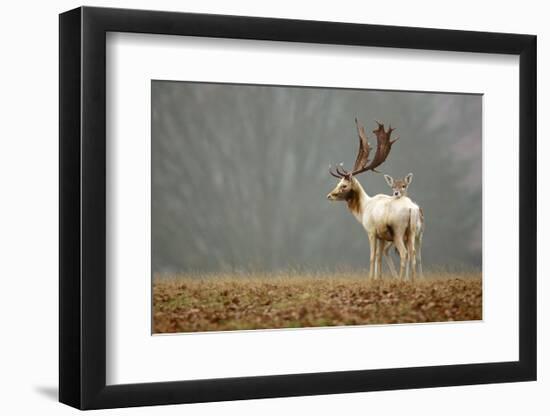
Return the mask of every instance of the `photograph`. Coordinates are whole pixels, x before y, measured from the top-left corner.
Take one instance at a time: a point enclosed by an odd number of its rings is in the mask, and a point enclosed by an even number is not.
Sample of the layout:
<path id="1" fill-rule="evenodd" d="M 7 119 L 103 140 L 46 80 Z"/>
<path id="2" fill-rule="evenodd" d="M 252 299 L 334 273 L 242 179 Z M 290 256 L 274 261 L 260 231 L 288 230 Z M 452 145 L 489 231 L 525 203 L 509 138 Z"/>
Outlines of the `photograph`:
<path id="1" fill-rule="evenodd" d="M 482 94 L 447 92 L 353 89 L 304 86 L 263 85 L 151 80 L 151 234 L 152 334 L 219 331 L 479 321 L 483 319 L 482 170 Z"/>

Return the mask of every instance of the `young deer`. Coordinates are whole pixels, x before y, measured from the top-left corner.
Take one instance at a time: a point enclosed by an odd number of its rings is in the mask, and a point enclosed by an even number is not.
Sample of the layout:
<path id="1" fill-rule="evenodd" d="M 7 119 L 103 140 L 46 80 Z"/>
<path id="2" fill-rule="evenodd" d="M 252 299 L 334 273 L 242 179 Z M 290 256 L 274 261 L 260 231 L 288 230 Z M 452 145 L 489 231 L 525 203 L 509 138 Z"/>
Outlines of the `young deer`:
<path id="1" fill-rule="evenodd" d="M 389 175 L 385 174 L 384 177 L 387 183 L 392 189 L 393 198 L 394 197 L 398 198 L 403 196 L 407 197 L 407 191 L 408 187 L 412 181 L 413 175 L 414 174 L 410 173 L 404 177 L 406 178 L 400 179 L 394 179 Z"/>
<path id="2" fill-rule="evenodd" d="M 380 194 L 370 197 L 365 191 L 355 176 L 363 172 L 371 170 L 376 172 L 376 168 L 385 161 L 397 139 L 391 140 L 391 135 L 394 130 L 391 126 L 386 131 L 382 123 L 377 122 L 378 128 L 373 131 L 377 139 L 377 147 L 373 158 L 369 161 L 369 156 L 372 149 L 370 145 L 364 128 L 355 119 L 359 140 L 359 149 L 353 169 L 348 171 L 339 165 L 335 171 L 329 168 L 330 174 L 339 179 L 338 185 L 326 196 L 331 201 L 346 201 L 349 209 L 358 221 L 362 224 L 368 235 L 370 247 L 370 259 L 369 278 L 378 278 L 381 270 L 381 259 L 386 240 L 394 243 L 400 257 L 400 270 L 399 277 L 403 279 L 409 252 L 412 258 L 416 258 L 414 244 L 410 243 L 416 240 L 416 226 L 419 215 L 419 207 L 408 198 L 394 198 L 388 195 Z M 405 245 L 405 241 L 409 242 L 409 250 Z"/>
<path id="3" fill-rule="evenodd" d="M 414 242 L 416 254 L 416 259 L 409 258 L 411 263 L 416 263 L 418 260 L 418 270 L 420 277 L 423 277 L 422 261 L 422 257 L 421 253 L 422 249 L 422 240 L 425 227 L 423 211 L 420 207 L 416 227 L 416 239 Z M 383 175 L 387 183 L 392 189 L 392 197 L 397 198 L 408 197 L 408 188 L 412 181 L 413 175 L 414 174 L 410 173 L 402 179 L 395 179 L 388 175 Z M 389 255 L 389 250 L 391 247 L 391 243 L 388 243 L 383 250 L 383 254 L 394 277 L 396 274 L 392 259 Z M 415 266 L 413 265 L 412 267 L 414 272 Z"/>

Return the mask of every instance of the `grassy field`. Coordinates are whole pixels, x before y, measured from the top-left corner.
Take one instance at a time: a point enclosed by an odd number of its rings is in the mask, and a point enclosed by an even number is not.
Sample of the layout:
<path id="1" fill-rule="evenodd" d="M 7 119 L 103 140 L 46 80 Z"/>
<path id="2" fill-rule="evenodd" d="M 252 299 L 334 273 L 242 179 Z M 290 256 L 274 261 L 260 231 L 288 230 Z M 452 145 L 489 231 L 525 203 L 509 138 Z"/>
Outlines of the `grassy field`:
<path id="1" fill-rule="evenodd" d="M 236 330 L 377 324 L 478 320 L 482 319 L 482 286 L 481 273 L 433 273 L 412 282 L 389 279 L 367 280 L 365 274 L 341 273 L 324 276 L 292 273 L 273 275 L 237 275 L 195 276 L 183 275 L 156 277 L 153 282 L 153 333 L 160 333 Z"/>

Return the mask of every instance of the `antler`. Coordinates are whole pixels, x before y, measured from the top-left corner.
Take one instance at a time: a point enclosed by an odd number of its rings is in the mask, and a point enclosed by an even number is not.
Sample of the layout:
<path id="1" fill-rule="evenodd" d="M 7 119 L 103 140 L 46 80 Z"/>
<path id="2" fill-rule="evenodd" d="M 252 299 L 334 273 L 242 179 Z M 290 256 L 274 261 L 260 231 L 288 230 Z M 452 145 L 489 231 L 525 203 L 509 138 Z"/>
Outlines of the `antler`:
<path id="1" fill-rule="evenodd" d="M 367 165 L 370 152 L 372 148 L 368 142 L 368 138 L 365 131 L 364 127 L 360 125 L 357 118 L 355 118 L 355 122 L 359 139 L 359 147 L 357 156 L 354 165 L 353 170 L 354 172 L 362 168 Z"/>
<path id="2" fill-rule="evenodd" d="M 375 154 L 371 162 L 367 164 L 365 159 L 364 163 L 359 166 L 355 165 L 352 175 L 356 175 L 363 172 L 370 170 L 377 172 L 376 168 L 382 164 L 387 158 L 391 150 L 392 145 L 400 138 L 398 136 L 395 140 L 390 140 L 392 132 L 396 129 L 389 126 L 387 132 L 384 128 L 384 124 L 376 121 L 378 128 L 373 131 L 377 139 L 377 146 Z M 358 131 L 362 131 L 364 136 L 364 129 L 358 125 Z"/>
<path id="3" fill-rule="evenodd" d="M 343 168 L 342 164 L 338 165 L 335 170 L 336 172 L 333 171 L 331 165 L 329 165 L 329 173 L 336 178 L 340 179 L 346 176 L 350 176 L 350 172 Z"/>
<path id="4" fill-rule="evenodd" d="M 375 169 L 384 162 L 390 153 L 392 145 L 400 138 L 390 140 L 391 134 L 395 129 L 390 126 L 386 132 L 383 124 L 377 121 L 378 128 L 373 131 L 377 138 L 377 146 L 375 154 L 369 164 L 369 155 L 372 148 L 369 143 L 364 127 L 359 124 L 357 117 L 355 119 L 359 140 L 359 147 L 355 163 L 352 172 L 348 171 L 341 166 L 337 167 L 335 173 L 329 166 L 329 173 L 336 178 L 350 177 L 369 170 L 379 172 Z"/>

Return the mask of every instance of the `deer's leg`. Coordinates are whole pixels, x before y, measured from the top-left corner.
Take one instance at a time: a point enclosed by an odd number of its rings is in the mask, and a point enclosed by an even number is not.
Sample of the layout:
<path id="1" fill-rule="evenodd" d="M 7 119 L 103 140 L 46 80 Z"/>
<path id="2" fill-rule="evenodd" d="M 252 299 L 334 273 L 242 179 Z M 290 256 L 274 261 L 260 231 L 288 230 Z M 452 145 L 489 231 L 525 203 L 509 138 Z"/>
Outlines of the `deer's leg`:
<path id="1" fill-rule="evenodd" d="M 376 278 L 381 278 L 382 276 L 382 257 L 385 245 L 385 241 L 380 239 L 377 242 L 377 248 L 376 269 Z"/>
<path id="2" fill-rule="evenodd" d="M 423 279 L 422 259 L 422 233 L 418 233 L 420 234 L 417 237 L 417 245 L 416 243 L 417 249 L 417 253 L 418 267 L 419 277 Z"/>
<path id="3" fill-rule="evenodd" d="M 376 236 L 373 234 L 369 234 L 370 252 L 369 276 L 369 280 L 374 278 L 375 264 L 376 257 L 377 241 Z"/>
<path id="4" fill-rule="evenodd" d="M 397 274 L 393 260 L 391 256 L 390 251 L 392 244 L 391 242 L 387 242 L 385 246 L 383 254 L 386 260 L 386 262 L 393 278 L 395 279 L 398 277 Z"/>
<path id="5" fill-rule="evenodd" d="M 378 261 L 380 254 L 380 239 L 379 241 L 376 237 L 375 240 L 375 251 L 374 255 L 375 259 L 374 264 L 374 279 L 378 279 L 379 277 L 380 270 L 379 265 L 379 261 Z"/>
<path id="6" fill-rule="evenodd" d="M 410 263 L 410 267 L 412 275 L 412 277 L 413 281 L 416 277 L 416 252 L 415 248 L 416 236 L 412 234 L 411 238 L 409 238 L 407 242 L 408 246 L 407 250 L 408 254 L 408 256 Z M 407 265 L 408 265 L 409 262 L 407 262 Z M 408 271 L 408 267 L 407 267 L 407 271 Z M 408 275 L 407 278 L 409 278 Z"/>
<path id="7" fill-rule="evenodd" d="M 394 243 L 399 253 L 400 259 L 400 269 L 399 278 L 403 280 L 406 265 L 407 257 L 407 252 L 403 239 L 403 234 L 399 235 L 394 238 Z"/>
<path id="8" fill-rule="evenodd" d="M 379 244 L 379 240 L 375 238 L 374 260 L 374 271 L 373 278 L 376 279 L 378 278 L 378 268 Z"/>
<path id="9" fill-rule="evenodd" d="M 405 266 L 405 279 L 408 280 L 409 280 L 410 276 L 410 267 L 409 269 L 410 262 L 409 251 L 407 251 L 407 256 Z M 408 244 L 405 245 L 408 246 Z"/>

